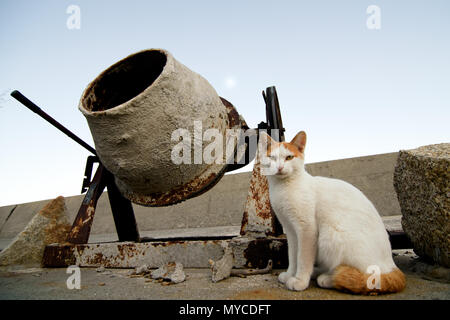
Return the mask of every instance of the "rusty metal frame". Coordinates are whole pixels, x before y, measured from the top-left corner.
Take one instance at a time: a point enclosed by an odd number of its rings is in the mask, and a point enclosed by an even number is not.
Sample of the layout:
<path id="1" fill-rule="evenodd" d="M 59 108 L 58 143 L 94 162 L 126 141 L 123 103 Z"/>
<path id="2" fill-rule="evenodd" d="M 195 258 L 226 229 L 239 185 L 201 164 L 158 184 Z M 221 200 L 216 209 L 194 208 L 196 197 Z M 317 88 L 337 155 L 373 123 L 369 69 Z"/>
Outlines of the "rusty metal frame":
<path id="1" fill-rule="evenodd" d="M 134 268 L 145 264 L 151 268 L 158 268 L 163 264 L 172 261 L 180 262 L 186 267 L 200 268 L 209 266 L 208 262 L 209 258 L 218 259 L 222 256 L 222 249 L 224 245 L 228 240 L 181 240 L 175 241 L 129 242 L 122 242 L 79 244 L 55 244 L 46 246 L 42 264 L 47 267 L 65 267 L 71 265 L 77 265 L 81 267 L 97 267 L 101 266 L 111 268 Z"/>
<path id="2" fill-rule="evenodd" d="M 54 244 L 46 246 L 44 252 L 43 267 L 66 267 L 70 265 L 76 265 L 83 267 L 134 268 L 145 264 L 150 268 L 157 268 L 164 263 L 175 260 L 180 262 L 187 268 L 210 268 L 209 259 L 218 260 L 224 255 L 224 246 L 231 246 L 234 258 L 233 268 L 264 268 L 269 260 L 273 260 L 273 269 L 286 268 L 288 264 L 287 240 L 284 234 L 277 236 L 269 236 L 262 238 L 256 238 L 249 236 L 240 236 L 229 239 L 185 240 L 155 240 L 147 242 L 119 242 L 79 244 Z M 411 243 L 404 240 L 404 234 L 399 234 L 390 238 L 392 249 L 411 249 Z"/>
<path id="3" fill-rule="evenodd" d="M 140 238 L 132 206 L 131 201 L 123 197 L 116 186 L 113 176 L 100 162 L 93 179 L 89 183 L 89 187 L 84 198 L 67 238 L 67 242 L 74 244 L 84 244 L 88 243 L 89 236 L 93 221 L 98 200 L 103 193 L 105 187 L 107 187 L 110 205 L 112 212 L 118 236 L 120 241 L 134 241 L 139 242 Z M 87 167 L 92 167 L 92 159 L 88 160 Z"/>

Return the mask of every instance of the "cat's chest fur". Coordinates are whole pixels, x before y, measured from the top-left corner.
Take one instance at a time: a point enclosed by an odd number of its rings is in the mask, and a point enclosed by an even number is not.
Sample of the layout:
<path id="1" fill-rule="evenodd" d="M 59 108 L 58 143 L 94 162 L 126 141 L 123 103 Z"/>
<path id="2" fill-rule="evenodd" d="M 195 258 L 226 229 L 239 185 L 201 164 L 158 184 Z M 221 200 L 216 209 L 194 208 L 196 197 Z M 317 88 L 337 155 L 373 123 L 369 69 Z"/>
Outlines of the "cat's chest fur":
<path id="1" fill-rule="evenodd" d="M 289 218 L 298 217 L 306 214 L 310 215 L 310 213 L 314 207 L 314 189 L 312 184 L 308 177 L 304 177 L 304 179 L 299 178 L 287 180 L 280 180 L 275 177 L 268 177 L 269 185 L 269 195 L 271 204 L 277 216 Z"/>

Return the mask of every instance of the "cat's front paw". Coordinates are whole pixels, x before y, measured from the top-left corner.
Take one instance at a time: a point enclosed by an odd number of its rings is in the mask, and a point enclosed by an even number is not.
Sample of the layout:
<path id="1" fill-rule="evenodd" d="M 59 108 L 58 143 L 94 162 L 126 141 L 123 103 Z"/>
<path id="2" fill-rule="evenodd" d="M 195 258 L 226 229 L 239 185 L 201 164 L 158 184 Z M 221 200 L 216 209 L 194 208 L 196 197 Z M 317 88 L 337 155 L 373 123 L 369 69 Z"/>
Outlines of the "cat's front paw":
<path id="1" fill-rule="evenodd" d="M 303 277 L 299 278 L 295 277 L 291 277 L 287 280 L 286 285 L 286 286 L 289 290 L 298 291 L 302 291 L 309 287 L 309 277 Z"/>
<path id="2" fill-rule="evenodd" d="M 281 273 L 280 273 L 278 277 L 278 281 L 284 284 L 286 283 L 291 276 L 291 274 L 287 272 L 283 272 Z"/>

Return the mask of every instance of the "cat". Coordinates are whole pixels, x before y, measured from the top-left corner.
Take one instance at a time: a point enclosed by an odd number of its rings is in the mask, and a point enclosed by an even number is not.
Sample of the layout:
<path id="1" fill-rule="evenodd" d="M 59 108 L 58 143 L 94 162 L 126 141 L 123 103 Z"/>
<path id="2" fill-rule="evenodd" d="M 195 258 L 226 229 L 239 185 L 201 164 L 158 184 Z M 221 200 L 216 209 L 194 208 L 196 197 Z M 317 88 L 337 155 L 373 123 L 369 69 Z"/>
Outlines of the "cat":
<path id="1" fill-rule="evenodd" d="M 369 294 L 390 293 L 402 291 L 406 285 L 404 274 L 398 269 L 393 260 L 389 238 L 381 218 L 373 204 L 360 190 L 345 181 L 323 177 L 312 177 L 304 168 L 306 133 L 302 130 L 289 142 L 276 142 L 269 135 L 262 133 L 267 142 L 266 165 L 262 165 L 268 180 L 270 201 L 276 215 L 282 226 L 287 238 L 289 265 L 287 271 L 280 274 L 278 280 L 291 290 L 300 291 L 307 289 L 311 279 L 316 279 L 318 286 L 324 288 L 332 288 L 357 294 Z"/>

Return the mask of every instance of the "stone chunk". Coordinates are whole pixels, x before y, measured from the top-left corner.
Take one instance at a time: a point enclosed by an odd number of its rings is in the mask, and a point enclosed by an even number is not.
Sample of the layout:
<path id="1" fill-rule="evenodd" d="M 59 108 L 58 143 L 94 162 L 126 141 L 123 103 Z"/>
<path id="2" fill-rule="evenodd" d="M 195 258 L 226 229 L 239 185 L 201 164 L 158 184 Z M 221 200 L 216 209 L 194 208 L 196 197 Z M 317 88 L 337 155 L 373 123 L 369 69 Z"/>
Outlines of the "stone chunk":
<path id="1" fill-rule="evenodd" d="M 450 267 L 450 169 L 449 165 L 450 159 L 450 142 L 420 147 L 412 150 L 400 151 L 394 173 L 394 185 L 402 212 L 402 226 L 412 243 L 417 254 L 443 266 Z"/>
<path id="2" fill-rule="evenodd" d="M 168 263 L 163 265 L 159 268 L 151 272 L 151 278 L 156 279 L 160 279 L 172 282 L 173 283 L 180 283 L 186 280 L 186 276 L 184 272 L 182 263 L 174 262 L 170 262 Z"/>
<path id="3" fill-rule="evenodd" d="M 222 258 L 218 261 L 214 261 L 210 258 L 209 262 L 211 266 L 211 278 L 213 282 L 218 282 L 229 277 L 230 277 L 231 271 L 233 267 L 234 260 L 233 251 L 227 244 L 224 248 L 224 254 Z"/>
<path id="4" fill-rule="evenodd" d="M 66 239 L 71 226 L 68 220 L 64 198 L 61 196 L 46 204 L 42 210 L 35 215 L 22 232 L 17 235 L 13 240 L 0 254 L 0 265 L 41 265 L 45 246 L 54 243 L 63 243 Z"/>
<path id="5" fill-rule="evenodd" d="M 136 267 L 135 272 L 134 274 L 137 275 L 143 275 L 149 272 L 149 268 L 147 264 L 144 264 L 144 265 Z"/>

